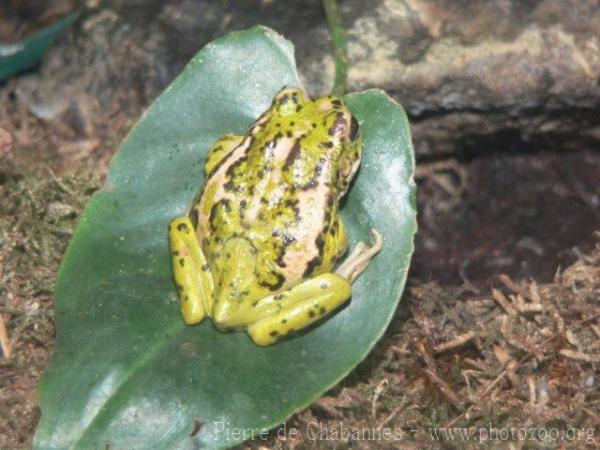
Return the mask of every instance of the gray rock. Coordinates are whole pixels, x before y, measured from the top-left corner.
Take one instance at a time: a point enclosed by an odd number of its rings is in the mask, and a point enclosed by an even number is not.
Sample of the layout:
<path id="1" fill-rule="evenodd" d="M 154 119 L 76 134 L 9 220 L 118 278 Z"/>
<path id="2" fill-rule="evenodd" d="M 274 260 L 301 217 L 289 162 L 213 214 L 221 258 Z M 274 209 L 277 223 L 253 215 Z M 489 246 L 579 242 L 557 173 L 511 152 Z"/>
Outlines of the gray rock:
<path id="1" fill-rule="evenodd" d="M 420 156 L 457 151 L 486 151 L 480 144 L 499 139 L 500 146 L 513 144 L 570 147 L 587 144 L 600 138 L 600 8 L 596 1 L 576 0 L 514 1 L 506 0 L 469 2 L 418 0 L 385 0 L 370 11 L 360 10 L 360 1 L 345 3 L 349 16 L 355 11 L 349 30 L 350 87 L 357 90 L 372 86 L 383 87 L 405 106 L 413 119 L 415 143 Z"/>
<path id="2" fill-rule="evenodd" d="M 374 87 L 385 89 L 407 108 L 413 127 L 413 136 L 419 158 L 436 158 L 449 154 L 535 148 L 569 149 L 599 147 L 600 131 L 600 8 L 595 0 L 553 0 L 537 1 L 501 0 L 461 2 L 447 0 L 348 0 L 340 2 L 349 38 L 349 91 L 356 91 Z M 16 92 L 34 114 L 46 120 L 62 119 L 84 136 L 110 126 L 111 117 L 120 112 L 135 118 L 176 75 L 193 54 L 216 36 L 261 23 L 272 27 L 294 42 L 302 79 L 313 96 L 329 92 L 334 72 L 329 37 L 319 0 L 284 2 L 265 0 L 245 1 L 142 0 L 132 3 L 113 0 L 88 8 L 75 28 L 50 52 L 39 75 L 20 80 Z"/>

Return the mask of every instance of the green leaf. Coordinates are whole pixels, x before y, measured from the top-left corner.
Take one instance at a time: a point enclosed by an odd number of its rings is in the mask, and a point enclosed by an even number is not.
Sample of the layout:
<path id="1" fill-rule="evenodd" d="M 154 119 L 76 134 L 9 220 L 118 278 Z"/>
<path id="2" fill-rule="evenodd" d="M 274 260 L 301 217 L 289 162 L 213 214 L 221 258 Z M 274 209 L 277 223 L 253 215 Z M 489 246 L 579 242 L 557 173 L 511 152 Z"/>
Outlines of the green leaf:
<path id="1" fill-rule="evenodd" d="M 219 333 L 208 319 L 196 327 L 186 327 L 181 319 L 172 280 L 167 235 L 168 221 L 187 210 L 202 182 L 203 161 L 209 146 L 225 132 L 241 133 L 268 107 L 275 93 L 285 85 L 299 87 L 291 45 L 270 29 L 258 27 L 221 38 L 205 47 L 155 102 L 130 133 L 112 163 L 106 187 L 89 203 L 61 266 L 55 294 L 57 338 L 55 354 L 39 388 L 43 415 L 34 441 L 37 449 L 147 449 L 225 448 L 245 440 L 260 429 L 273 427 L 309 404 L 346 375 L 367 355 L 390 321 L 403 290 L 416 231 L 412 149 L 407 120 L 403 109 L 380 90 L 348 95 L 345 100 L 362 125 L 365 158 L 342 211 L 352 243 L 370 239 L 368 231 L 373 225 L 385 236 L 384 248 L 353 287 L 354 296 L 348 306 L 310 331 L 270 347 L 256 347 L 244 332 Z M 196 419 L 203 423 L 199 432 L 191 436 Z"/>
<path id="2" fill-rule="evenodd" d="M 14 74 L 37 65 L 42 58 L 46 50 L 51 46 L 58 34 L 76 20 L 79 15 L 78 13 L 71 13 L 39 31 L 22 41 L 6 45 L 0 45 L 0 81 L 5 79 Z"/>

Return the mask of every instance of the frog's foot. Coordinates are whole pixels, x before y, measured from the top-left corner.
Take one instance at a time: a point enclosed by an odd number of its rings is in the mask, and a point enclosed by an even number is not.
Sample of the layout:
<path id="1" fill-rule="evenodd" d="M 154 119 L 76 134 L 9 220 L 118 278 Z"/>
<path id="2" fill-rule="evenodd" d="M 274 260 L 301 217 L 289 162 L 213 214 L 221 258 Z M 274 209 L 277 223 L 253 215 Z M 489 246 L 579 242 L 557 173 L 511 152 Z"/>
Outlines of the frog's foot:
<path id="1" fill-rule="evenodd" d="M 351 253 L 337 269 L 336 273 L 346 278 L 352 284 L 365 269 L 368 265 L 371 259 L 382 249 L 383 243 L 383 239 L 380 233 L 376 229 L 372 228 L 371 231 L 374 243 L 370 247 L 360 241 L 355 247 Z"/>
<path id="2" fill-rule="evenodd" d="M 181 309 L 184 321 L 189 325 L 196 324 L 203 320 L 207 311 L 211 312 L 214 287 L 212 277 L 205 257 L 198 243 L 191 220 L 185 216 L 174 219 L 169 226 L 170 244 L 174 278 L 181 302 Z"/>
<path id="3" fill-rule="evenodd" d="M 284 292 L 267 297 L 257 302 L 256 307 L 257 311 L 262 309 L 267 314 L 248 326 L 248 333 L 255 343 L 262 346 L 276 343 L 278 339 L 290 333 L 307 327 L 350 299 L 351 293 L 351 286 L 349 280 L 335 273 L 325 273 L 301 283 Z"/>

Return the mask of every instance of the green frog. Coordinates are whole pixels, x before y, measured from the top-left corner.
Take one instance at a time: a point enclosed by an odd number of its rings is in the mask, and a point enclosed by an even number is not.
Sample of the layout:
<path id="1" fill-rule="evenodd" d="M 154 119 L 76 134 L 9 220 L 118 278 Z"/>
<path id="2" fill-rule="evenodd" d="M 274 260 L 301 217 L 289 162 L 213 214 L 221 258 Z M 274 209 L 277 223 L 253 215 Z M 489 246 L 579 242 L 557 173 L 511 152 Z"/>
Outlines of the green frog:
<path id="1" fill-rule="evenodd" d="M 176 218 L 170 224 L 170 243 L 175 284 L 179 293 L 183 318 L 187 325 L 198 324 L 208 315 L 221 330 L 246 330 L 256 345 L 268 345 L 323 318 L 350 299 L 352 284 L 382 247 L 382 236 L 372 228 L 374 242 L 371 247 L 361 242 L 334 272 L 334 266 L 346 252 L 348 244 L 339 204 L 360 164 L 362 144 L 358 123 L 341 99 L 331 96 L 311 100 L 300 88 L 284 88 L 275 97 L 270 108 L 260 116 L 244 135 L 225 134 L 212 146 L 205 163 L 205 182 L 188 215 Z"/>

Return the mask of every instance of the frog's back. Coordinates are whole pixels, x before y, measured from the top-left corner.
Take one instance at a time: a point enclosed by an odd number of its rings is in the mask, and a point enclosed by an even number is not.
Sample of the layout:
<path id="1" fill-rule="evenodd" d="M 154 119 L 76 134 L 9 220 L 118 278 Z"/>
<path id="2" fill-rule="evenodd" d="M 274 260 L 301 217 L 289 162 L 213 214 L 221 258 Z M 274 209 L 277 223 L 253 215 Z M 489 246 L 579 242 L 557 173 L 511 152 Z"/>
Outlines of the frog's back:
<path id="1" fill-rule="evenodd" d="M 275 133 L 273 136 L 262 136 L 254 138 L 263 140 L 258 145 L 248 136 L 242 142 L 208 179 L 198 206 L 198 235 L 209 260 L 219 258 L 225 242 L 234 237 L 242 237 L 248 240 L 257 251 L 258 269 L 262 282 L 274 291 L 284 288 L 307 276 L 322 265 L 326 235 L 337 217 L 336 193 L 331 191 L 330 172 L 325 160 L 317 161 L 310 176 L 301 177 L 294 174 L 295 161 L 302 153 L 301 140 Z M 306 165 L 311 162 L 298 161 Z M 265 150 L 258 153 L 257 148 Z"/>

